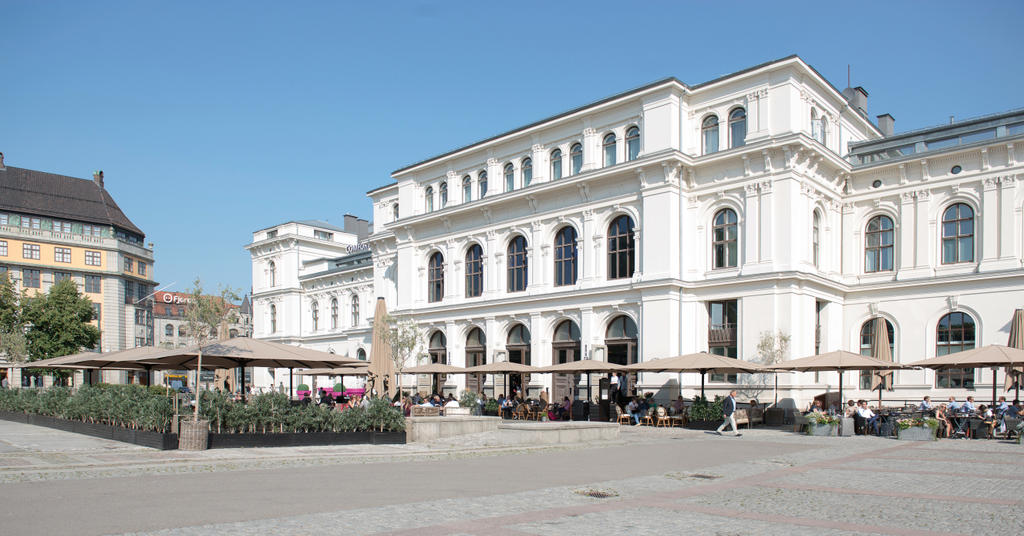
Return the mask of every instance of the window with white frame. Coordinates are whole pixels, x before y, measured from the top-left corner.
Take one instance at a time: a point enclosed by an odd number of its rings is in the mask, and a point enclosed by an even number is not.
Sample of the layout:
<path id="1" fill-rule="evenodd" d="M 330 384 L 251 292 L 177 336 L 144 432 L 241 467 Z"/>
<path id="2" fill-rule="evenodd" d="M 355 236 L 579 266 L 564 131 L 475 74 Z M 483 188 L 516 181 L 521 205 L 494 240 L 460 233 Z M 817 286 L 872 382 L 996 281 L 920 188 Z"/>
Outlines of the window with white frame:
<path id="1" fill-rule="evenodd" d="M 54 261 L 61 263 L 71 263 L 71 258 L 72 256 L 70 248 L 56 247 L 54 249 Z"/>
<path id="2" fill-rule="evenodd" d="M 701 127 L 702 150 L 702 154 L 708 154 L 717 153 L 719 146 L 719 139 L 718 118 L 714 115 L 710 115 L 703 120 Z"/>
<path id="3" fill-rule="evenodd" d="M 85 256 L 84 259 L 85 264 L 89 266 L 101 266 L 101 253 L 97 251 L 86 250 L 84 253 Z"/>
<path id="4" fill-rule="evenodd" d="M 616 137 L 614 133 L 608 133 L 603 139 L 603 144 L 604 166 L 607 167 L 612 166 L 616 164 Z"/>
<path id="5" fill-rule="evenodd" d="M 626 157 L 627 161 L 631 161 L 635 160 L 639 157 L 640 149 L 640 132 L 638 127 L 632 126 L 627 130 L 625 139 L 626 143 Z"/>
<path id="6" fill-rule="evenodd" d="M 550 153 L 551 176 L 551 180 L 562 179 L 562 153 L 559 149 L 555 149 Z"/>
<path id="7" fill-rule="evenodd" d="M 741 107 L 732 110 L 729 115 L 729 126 L 730 148 L 736 148 L 741 147 L 745 144 L 745 140 L 747 131 L 747 118 L 745 109 Z"/>

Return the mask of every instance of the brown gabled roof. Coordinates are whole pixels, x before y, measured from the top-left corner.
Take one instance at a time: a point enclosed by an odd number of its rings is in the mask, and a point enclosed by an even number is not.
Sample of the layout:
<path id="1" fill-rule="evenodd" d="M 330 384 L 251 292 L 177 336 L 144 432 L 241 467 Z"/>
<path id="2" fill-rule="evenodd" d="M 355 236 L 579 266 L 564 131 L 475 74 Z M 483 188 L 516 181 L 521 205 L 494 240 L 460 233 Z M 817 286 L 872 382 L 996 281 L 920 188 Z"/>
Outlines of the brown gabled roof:
<path id="1" fill-rule="evenodd" d="M 108 192 L 94 181 L 50 173 L 8 166 L 0 170 L 0 210 L 112 226 L 144 236 L 144 232 L 134 225 L 121 210 Z"/>

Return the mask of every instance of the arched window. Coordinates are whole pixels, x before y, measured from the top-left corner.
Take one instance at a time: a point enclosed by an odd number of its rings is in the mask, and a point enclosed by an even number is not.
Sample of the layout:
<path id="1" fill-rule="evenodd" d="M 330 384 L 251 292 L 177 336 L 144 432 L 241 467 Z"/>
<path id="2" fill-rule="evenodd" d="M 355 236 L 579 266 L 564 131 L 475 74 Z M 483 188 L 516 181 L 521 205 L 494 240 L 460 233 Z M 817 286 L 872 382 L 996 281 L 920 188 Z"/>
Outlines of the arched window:
<path id="1" fill-rule="evenodd" d="M 955 203 L 944 210 L 942 220 L 942 264 L 952 264 L 964 262 L 974 262 L 974 218 L 972 208 L 964 203 Z"/>
<path id="2" fill-rule="evenodd" d="M 558 149 L 556 149 L 551 152 L 550 158 L 551 172 L 551 180 L 556 180 L 562 178 L 562 152 Z"/>
<path id="3" fill-rule="evenodd" d="M 713 269 L 729 268 L 738 266 L 738 244 L 737 215 L 733 210 L 727 208 L 717 212 L 713 219 L 712 242 Z"/>
<path id="4" fill-rule="evenodd" d="M 172 337 L 174 334 L 174 328 L 172 324 L 166 324 L 165 329 L 165 336 Z"/>
<path id="5" fill-rule="evenodd" d="M 730 112 L 729 117 L 730 148 L 742 147 L 745 143 L 745 139 L 747 131 L 746 118 L 746 113 L 744 108 L 736 108 Z"/>
<path id="6" fill-rule="evenodd" d="M 522 161 L 522 166 L 521 170 L 523 182 L 523 186 L 529 186 L 532 181 L 532 159 L 527 158 Z"/>
<path id="7" fill-rule="evenodd" d="M 718 151 L 719 142 L 718 119 L 714 114 L 705 118 L 702 122 L 701 130 L 702 146 L 702 154 L 711 154 Z"/>
<path id="8" fill-rule="evenodd" d="M 428 271 L 428 302 L 438 302 L 442 300 L 444 293 L 444 259 L 440 252 L 436 252 L 429 258 Z"/>
<path id="9" fill-rule="evenodd" d="M 811 108 L 811 128 L 812 138 L 820 143 L 825 144 L 827 140 L 826 139 L 827 121 L 823 113 L 819 118 L 817 109 Z"/>
<path id="10" fill-rule="evenodd" d="M 581 144 L 577 143 L 570 148 L 570 159 L 571 175 L 576 175 L 581 172 L 583 163 L 583 149 Z"/>
<path id="11" fill-rule="evenodd" d="M 434 209 L 433 187 L 427 187 L 425 190 L 425 208 L 426 212 L 432 212 Z"/>
<path id="12" fill-rule="evenodd" d="M 616 137 L 614 133 L 609 133 L 604 137 L 603 142 L 604 164 L 605 167 L 616 165 Z"/>
<path id="13" fill-rule="evenodd" d="M 473 244 L 467 251 L 465 261 L 466 270 L 465 291 L 466 297 L 479 297 L 482 293 L 483 272 L 482 249 L 478 244 Z"/>
<path id="14" fill-rule="evenodd" d="M 270 332 L 273 333 L 277 332 L 276 305 L 271 304 L 270 309 Z M 183 327 L 179 327 L 179 336 L 184 336 L 184 331 Z"/>
<path id="15" fill-rule="evenodd" d="M 187 333 L 186 326 L 182 325 L 178 327 L 178 337 L 185 337 Z M 276 310 L 276 306 L 272 305 L 271 304 L 272 326 L 272 331 L 276 331 L 274 321 Z"/>
<path id="16" fill-rule="evenodd" d="M 478 175 L 478 180 L 479 198 L 482 199 L 484 198 L 487 192 L 488 188 L 488 179 L 486 171 L 480 171 Z"/>
<path id="17" fill-rule="evenodd" d="M 462 183 L 463 203 L 467 203 L 472 201 L 472 182 L 471 177 L 467 175 L 462 179 Z"/>
<path id="18" fill-rule="evenodd" d="M 878 335 L 876 332 L 877 318 L 871 318 L 865 322 L 862 326 L 860 334 L 860 354 L 866 356 L 871 356 L 876 354 L 875 347 Z M 895 348 L 895 332 L 892 323 L 886 319 L 886 332 L 885 337 L 887 338 L 890 354 L 894 362 L 896 361 Z M 864 390 L 871 390 L 872 371 L 863 371 L 860 376 L 860 387 Z"/>
<path id="19" fill-rule="evenodd" d="M 440 207 L 442 208 L 446 207 L 448 200 L 448 189 L 447 182 L 442 182 L 439 187 Z"/>
<path id="20" fill-rule="evenodd" d="M 952 312 L 942 317 L 937 325 L 936 340 L 936 357 L 971 349 L 975 347 L 975 321 L 969 314 L 961 312 Z M 974 389 L 974 369 L 968 368 L 956 368 L 936 371 L 936 387 Z"/>
<path id="21" fill-rule="evenodd" d="M 515 187 L 514 172 L 514 168 L 513 164 L 509 163 L 504 166 L 504 171 L 505 191 L 508 192 L 513 191 Z"/>
<path id="22" fill-rule="evenodd" d="M 872 217 L 867 226 L 865 234 L 865 272 L 893 271 L 894 231 L 893 219 L 883 215 Z"/>
<path id="23" fill-rule="evenodd" d="M 627 161 L 631 161 L 638 158 L 640 150 L 640 132 L 638 127 L 632 125 L 626 132 L 626 143 Z"/>
<path id="24" fill-rule="evenodd" d="M 530 347 L 531 341 L 531 335 L 529 330 L 522 324 L 517 324 L 509 330 L 506 343 L 506 348 L 508 357 L 508 361 L 525 365 L 531 365 Z M 513 383 L 518 385 L 516 390 L 522 386 L 523 382 L 523 377 L 513 379 Z"/>
<path id="25" fill-rule="evenodd" d="M 515 292 L 524 291 L 527 287 L 527 262 L 528 264 L 526 240 L 523 236 L 518 235 L 509 242 L 507 250 L 507 288 L 508 292 Z"/>
<path id="26" fill-rule="evenodd" d="M 638 337 L 636 324 L 629 316 L 619 315 L 611 320 L 608 324 L 606 331 L 605 343 L 607 350 L 607 362 L 622 365 L 629 365 L 636 362 Z"/>
<path id="27" fill-rule="evenodd" d="M 436 363 L 447 364 L 447 342 L 445 334 L 438 330 L 431 335 L 428 346 L 428 353 L 432 363 Z"/>
<path id="28" fill-rule="evenodd" d="M 609 226 L 607 235 L 608 255 L 608 280 L 633 277 L 635 264 L 634 257 L 635 248 L 634 227 L 634 221 L 627 215 L 621 215 L 613 220 Z"/>
<path id="29" fill-rule="evenodd" d="M 319 310 L 317 301 L 313 301 L 311 304 L 311 327 L 314 332 L 318 330 Z"/>
<path id="30" fill-rule="evenodd" d="M 400 204 L 396 203 L 392 205 L 392 211 L 393 221 L 397 221 L 399 218 L 399 205 Z"/>
<path id="31" fill-rule="evenodd" d="M 820 227 L 821 219 L 819 210 L 814 210 L 812 217 L 812 258 L 813 264 L 816 268 L 820 268 L 819 262 L 820 260 Z"/>
<path id="32" fill-rule="evenodd" d="M 331 303 L 331 329 L 334 330 L 338 328 L 339 308 L 338 300 L 336 298 L 332 298 Z"/>
<path id="33" fill-rule="evenodd" d="M 362 361 L 366 361 L 367 359 L 366 353 L 364 349 L 362 348 L 357 349 L 356 358 Z"/>
<path id="34" fill-rule="evenodd" d="M 351 299 L 351 326 L 356 328 L 359 324 L 360 320 L 359 303 L 359 299 L 358 295 L 353 295 Z"/>
<path id="35" fill-rule="evenodd" d="M 273 260 L 268 263 L 268 282 L 270 287 L 276 286 L 276 264 Z"/>
<path id="36" fill-rule="evenodd" d="M 576 283 L 577 277 L 577 234 L 575 230 L 572 226 L 565 226 L 556 234 L 554 248 L 554 252 L 555 286 L 572 285 Z"/>
<path id="37" fill-rule="evenodd" d="M 827 145 L 828 127 L 828 122 L 826 117 L 824 115 L 820 118 L 819 135 L 818 140 L 822 145 Z"/>

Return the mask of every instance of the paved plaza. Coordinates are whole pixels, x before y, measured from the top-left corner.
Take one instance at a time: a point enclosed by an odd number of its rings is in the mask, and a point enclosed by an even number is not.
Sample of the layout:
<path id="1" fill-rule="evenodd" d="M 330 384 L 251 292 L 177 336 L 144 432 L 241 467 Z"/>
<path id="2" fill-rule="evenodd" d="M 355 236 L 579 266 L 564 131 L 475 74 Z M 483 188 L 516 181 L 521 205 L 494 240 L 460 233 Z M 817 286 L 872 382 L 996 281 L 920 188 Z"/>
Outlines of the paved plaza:
<path id="1" fill-rule="evenodd" d="M 754 429 L 739 438 L 714 436 L 700 431 L 625 427 L 618 441 L 568 447 L 489 447 L 487 434 L 428 444 L 211 450 L 203 452 L 160 451 L 0 420 L 0 534 L 318 534 L 499 535 L 626 534 L 805 535 L 874 534 L 1024 534 L 1024 466 L 1019 445 L 998 441 L 947 440 L 920 443 L 870 437 L 813 438 L 777 429 Z"/>

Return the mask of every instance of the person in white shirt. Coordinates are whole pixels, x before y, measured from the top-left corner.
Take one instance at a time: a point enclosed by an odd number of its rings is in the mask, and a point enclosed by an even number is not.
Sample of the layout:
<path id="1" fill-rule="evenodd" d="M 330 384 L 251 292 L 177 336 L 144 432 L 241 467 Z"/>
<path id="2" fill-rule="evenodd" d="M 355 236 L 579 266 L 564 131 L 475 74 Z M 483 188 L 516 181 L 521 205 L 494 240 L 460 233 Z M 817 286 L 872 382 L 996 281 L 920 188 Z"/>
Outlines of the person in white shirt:
<path id="1" fill-rule="evenodd" d="M 460 405 L 458 401 L 452 398 L 447 401 L 444 405 L 445 408 L 456 407 L 460 407 Z"/>
<path id="2" fill-rule="evenodd" d="M 878 416 L 867 406 L 867 401 L 862 399 L 859 403 L 858 415 L 863 419 L 865 426 L 870 426 L 876 435 L 879 433 L 879 427 Z"/>

